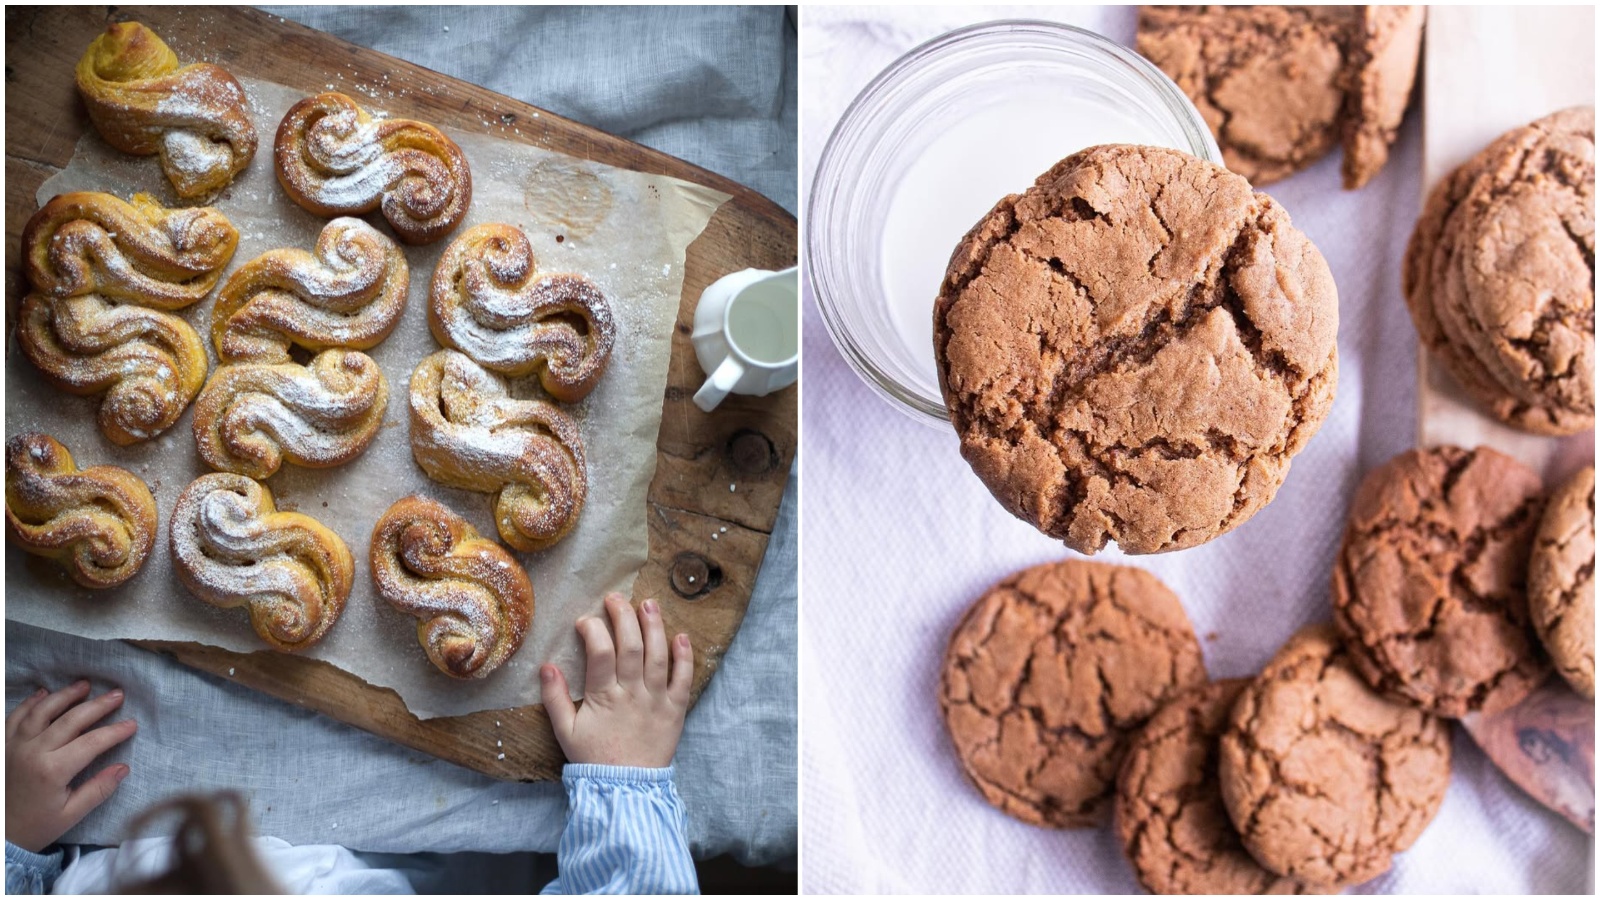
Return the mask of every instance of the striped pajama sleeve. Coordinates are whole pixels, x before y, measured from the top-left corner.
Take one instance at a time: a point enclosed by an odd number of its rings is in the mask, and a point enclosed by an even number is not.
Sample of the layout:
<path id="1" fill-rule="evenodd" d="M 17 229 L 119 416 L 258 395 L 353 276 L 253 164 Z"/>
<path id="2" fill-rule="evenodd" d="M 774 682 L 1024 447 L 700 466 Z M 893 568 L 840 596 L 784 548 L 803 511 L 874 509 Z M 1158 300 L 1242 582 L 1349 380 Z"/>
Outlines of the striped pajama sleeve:
<path id="1" fill-rule="evenodd" d="M 6 871 L 5 886 L 7 894 L 47 894 L 56 878 L 60 876 L 62 870 L 63 852 L 59 850 L 46 854 L 33 853 L 8 842 L 6 844 Z"/>
<path id="2" fill-rule="evenodd" d="M 698 894 L 698 880 L 688 846 L 686 814 L 672 780 L 673 770 L 569 763 L 562 772 L 569 799 L 569 810 L 557 857 L 559 875 L 542 893 L 600 894 Z"/>

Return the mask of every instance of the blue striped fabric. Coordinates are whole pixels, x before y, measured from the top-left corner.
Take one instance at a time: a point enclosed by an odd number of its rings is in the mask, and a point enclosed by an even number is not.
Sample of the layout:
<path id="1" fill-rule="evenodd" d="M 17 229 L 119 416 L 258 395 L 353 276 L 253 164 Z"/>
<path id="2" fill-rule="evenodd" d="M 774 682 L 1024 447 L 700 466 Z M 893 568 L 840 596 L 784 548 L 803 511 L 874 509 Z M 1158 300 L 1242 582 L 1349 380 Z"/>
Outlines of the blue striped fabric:
<path id="1" fill-rule="evenodd" d="M 569 800 L 566 825 L 558 846 L 558 878 L 543 889 L 545 894 L 699 894 L 697 877 L 687 841 L 687 823 L 683 804 L 674 786 L 672 766 L 658 769 L 569 763 L 562 772 Z"/>
<path id="2" fill-rule="evenodd" d="M 55 879 L 61 874 L 63 854 L 60 849 L 48 854 L 37 854 L 14 845 L 7 841 L 6 846 L 5 894 L 43 894 L 48 892 Z"/>

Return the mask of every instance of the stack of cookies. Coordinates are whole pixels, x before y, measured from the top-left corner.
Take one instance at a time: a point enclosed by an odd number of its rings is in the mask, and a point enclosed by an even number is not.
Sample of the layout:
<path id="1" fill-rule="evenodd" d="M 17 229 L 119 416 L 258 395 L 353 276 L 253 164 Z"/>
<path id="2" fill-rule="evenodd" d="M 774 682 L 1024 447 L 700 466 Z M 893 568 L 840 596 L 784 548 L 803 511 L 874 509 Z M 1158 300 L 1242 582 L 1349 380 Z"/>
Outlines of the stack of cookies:
<path id="1" fill-rule="evenodd" d="M 1594 107 L 1566 109 L 1506 133 L 1441 181 L 1430 195 L 1406 251 L 1403 290 L 1421 340 L 1483 410 L 1509 425 L 1538 434 L 1569 435 L 1594 428 Z"/>

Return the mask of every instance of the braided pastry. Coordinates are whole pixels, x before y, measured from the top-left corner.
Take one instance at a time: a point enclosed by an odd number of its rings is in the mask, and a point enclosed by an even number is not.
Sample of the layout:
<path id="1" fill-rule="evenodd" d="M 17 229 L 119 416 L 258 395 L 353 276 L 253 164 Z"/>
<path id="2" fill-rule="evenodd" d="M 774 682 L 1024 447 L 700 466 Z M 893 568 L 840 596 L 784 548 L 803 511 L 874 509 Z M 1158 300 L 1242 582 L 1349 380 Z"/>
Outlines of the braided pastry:
<path id="1" fill-rule="evenodd" d="M 121 468 L 102 465 L 78 471 L 68 450 L 53 438 L 40 432 L 14 435 L 6 444 L 6 520 L 8 537 L 27 553 L 51 558 L 64 565 L 77 583 L 88 588 L 109 588 L 123 583 L 139 572 L 154 542 L 157 526 L 157 505 L 148 487 L 140 478 Z"/>
<path id="2" fill-rule="evenodd" d="M 329 222 L 320 233 L 314 254 L 300 249 L 272 250 L 248 262 L 233 273 L 220 292 L 213 313 L 212 339 L 222 361 L 289 362 L 291 344 L 316 352 L 336 347 L 365 350 L 377 345 L 392 332 L 405 308 L 409 279 L 408 268 L 402 251 L 389 239 L 359 219 L 341 218 Z"/>
<path id="3" fill-rule="evenodd" d="M 538 275 L 534 254 L 524 231 L 512 225 L 482 224 L 468 230 L 448 245 L 435 270 L 430 294 L 429 325 L 439 343 L 464 353 L 481 365 L 508 376 L 524 376 L 537 370 L 543 388 L 559 401 L 574 402 L 589 394 L 603 374 L 615 339 L 615 326 L 607 300 L 594 283 L 576 274 Z"/>
<path id="4" fill-rule="evenodd" d="M 457 351 L 443 350 L 422 360 L 410 381 L 411 441 L 414 458 L 430 477 L 446 485 L 483 492 L 498 492 L 495 503 L 497 527 L 503 540 L 520 551 L 536 551 L 556 543 L 573 528 L 582 510 L 586 491 L 586 462 L 577 423 L 549 402 L 510 398 L 504 381 Z"/>
<path id="5" fill-rule="evenodd" d="M 104 394 L 98 414 L 101 431 L 120 446 L 154 437 L 173 425 L 204 383 L 208 364 L 203 343 L 190 325 L 166 311 L 194 304 L 212 289 L 237 247 L 238 232 L 220 212 L 209 208 L 167 210 L 143 194 L 125 202 L 109 194 L 84 192 L 59 195 L 44 205 L 23 227 L 24 272 L 33 289 L 21 304 L 18 339 L 25 356 L 58 388 L 80 395 Z"/>
<path id="6" fill-rule="evenodd" d="M 275 142 L 275 158 L 279 183 L 296 203 L 318 216 L 357 215 L 380 209 L 401 240 L 409 244 L 426 244 L 440 239 L 456 227 L 465 215 L 471 199 L 471 176 L 467 161 L 459 146 L 432 125 L 405 119 L 374 119 L 348 96 L 332 91 L 303 99 L 289 110 L 278 129 Z"/>
<path id="7" fill-rule="evenodd" d="M 257 146 L 257 135 L 244 90 L 231 74 L 216 65 L 201 63 L 180 67 L 176 56 L 154 32 L 137 22 L 114 23 L 92 42 L 76 67 L 77 86 L 95 128 L 108 143 L 120 151 L 143 156 L 158 153 L 163 171 L 181 198 L 196 197 L 221 189 L 250 164 Z"/>
<path id="8" fill-rule="evenodd" d="M 199 477 L 184 489 L 174 508 L 170 530 L 172 558 L 181 581 L 200 599 L 219 608 L 247 607 L 253 628 L 265 642 L 278 651 L 293 652 L 312 646 L 324 636 L 340 617 L 353 585 L 354 561 L 343 539 L 308 515 L 277 511 L 270 490 L 254 480 L 235 474 L 212 473 Z"/>
<path id="9" fill-rule="evenodd" d="M 285 460 L 304 467 L 324 468 L 343 464 L 366 450 L 381 426 L 388 399 L 387 384 L 377 363 L 362 352 L 333 349 L 320 352 L 306 367 L 295 363 L 222 365 L 216 370 L 195 403 L 193 429 L 200 455 L 212 468 L 264 480 L 277 471 Z"/>
<path id="10" fill-rule="evenodd" d="M 479 535 L 468 522 L 438 502 L 412 495 L 395 502 L 376 523 L 371 542 L 371 570 L 378 593 L 397 609 L 419 619 L 417 636 L 429 659 L 444 673 L 456 678 L 482 678 L 519 650 L 533 616 L 534 592 L 526 573 L 514 557 L 498 544 Z"/>

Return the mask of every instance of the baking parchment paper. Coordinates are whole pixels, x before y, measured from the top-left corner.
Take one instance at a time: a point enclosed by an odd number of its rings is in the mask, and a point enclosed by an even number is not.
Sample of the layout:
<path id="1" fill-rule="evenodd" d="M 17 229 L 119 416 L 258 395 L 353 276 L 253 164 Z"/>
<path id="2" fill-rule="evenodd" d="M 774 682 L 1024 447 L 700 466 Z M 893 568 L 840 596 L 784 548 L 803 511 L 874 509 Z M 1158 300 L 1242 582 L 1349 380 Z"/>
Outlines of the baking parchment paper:
<path id="1" fill-rule="evenodd" d="M 357 564 L 354 588 L 342 618 L 323 641 L 303 655 L 328 661 L 372 684 L 395 689 L 415 716 L 429 718 L 539 702 L 538 667 L 547 659 L 561 666 L 578 697 L 584 664 L 573 624 L 579 616 L 599 612 L 605 591 L 630 591 L 648 552 L 646 493 L 656 467 L 656 443 L 687 248 L 728 195 L 676 179 L 615 168 L 507 140 L 444 129 L 468 156 L 474 182 L 468 217 L 450 236 L 426 247 L 403 247 L 410 270 L 408 305 L 394 334 L 368 353 L 381 365 L 390 387 L 385 425 L 365 453 L 346 465 L 320 471 L 287 465 L 266 481 L 279 507 L 311 514 L 345 539 Z M 580 423 L 589 464 L 587 502 L 576 529 L 550 551 L 517 555 L 529 572 L 536 598 L 532 628 L 518 654 L 486 679 L 463 682 L 447 677 L 428 663 L 416 638 L 416 621 L 378 598 L 369 575 L 369 538 L 375 522 L 393 501 L 416 492 L 439 500 L 493 538 L 492 495 L 452 489 L 429 480 L 410 455 L 407 388 L 414 365 L 439 348 L 426 325 L 427 290 L 436 262 L 451 238 L 485 221 L 509 223 L 525 229 L 542 272 L 579 272 L 596 282 L 612 304 L 618 335 L 607 373 L 582 403 L 563 405 Z M 80 467 L 109 463 L 129 469 L 151 485 L 161 520 L 156 546 L 142 571 L 127 584 L 103 592 L 81 589 L 52 564 L 7 545 L 5 615 L 28 624 L 91 638 L 192 641 L 245 652 L 263 649 L 243 610 L 217 610 L 187 593 L 172 572 L 167 529 L 176 497 L 191 480 L 208 471 L 194 445 L 191 409 L 163 436 L 122 449 L 103 438 L 95 422 L 99 399 L 74 397 L 47 383 L 7 335 L 5 434 L 42 430 L 65 444 Z M 297 207 L 277 184 L 271 152 L 277 123 L 304 91 L 244 77 L 261 141 L 249 169 L 208 204 L 219 208 L 241 232 L 230 270 L 275 247 L 313 248 L 325 221 Z M 111 149 L 92 131 L 80 139 L 68 167 L 42 184 L 37 200 L 78 190 L 152 194 L 170 206 L 179 205 L 154 157 L 132 158 Z M 206 341 L 213 368 L 217 358 L 208 338 L 214 295 L 182 313 Z M 538 396 L 535 378 L 513 380 L 513 395 Z M 382 115 L 384 97 L 354 96 L 373 115 Z M 366 219 L 392 238 L 380 213 Z"/>

